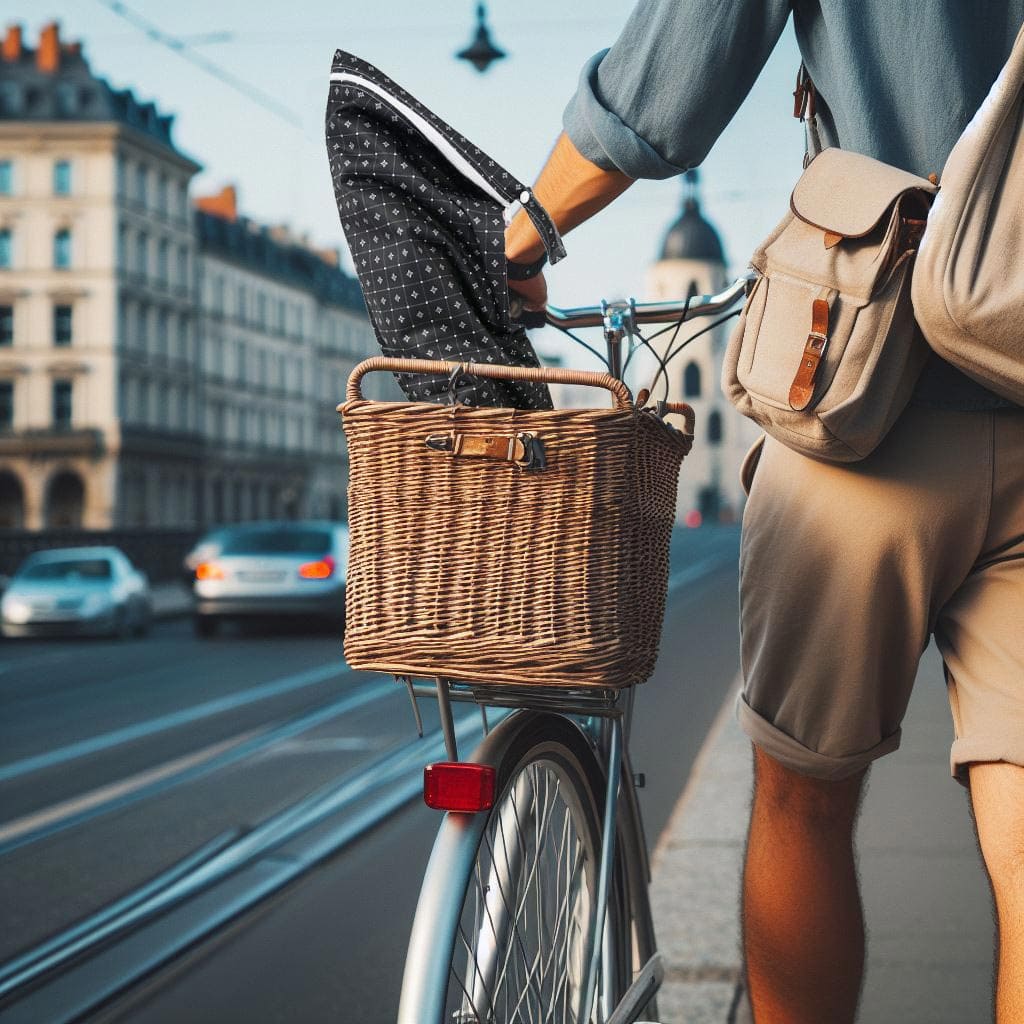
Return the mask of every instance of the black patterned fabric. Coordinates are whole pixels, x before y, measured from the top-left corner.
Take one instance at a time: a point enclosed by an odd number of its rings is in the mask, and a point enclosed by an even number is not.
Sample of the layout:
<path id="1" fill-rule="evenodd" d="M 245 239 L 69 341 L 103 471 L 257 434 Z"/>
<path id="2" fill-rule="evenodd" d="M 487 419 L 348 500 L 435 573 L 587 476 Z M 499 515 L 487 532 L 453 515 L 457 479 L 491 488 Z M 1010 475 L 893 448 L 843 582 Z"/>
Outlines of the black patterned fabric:
<path id="1" fill-rule="evenodd" d="M 340 218 L 381 350 L 388 356 L 539 366 L 539 362 L 523 328 L 511 321 L 504 249 L 504 209 L 519 201 L 547 246 L 549 260 L 554 263 L 565 254 L 556 229 L 530 190 L 373 66 L 343 51 L 335 52 L 326 116 L 326 143 Z M 524 382 L 499 382 L 466 375 L 454 382 L 454 396 L 466 405 L 543 409 L 553 406 L 546 386 Z M 449 400 L 451 384 L 446 377 L 398 374 L 399 385 L 412 400 L 443 402 Z M 418 115 L 480 175 L 501 200 L 470 179 L 414 120 Z M 336 80 L 341 75 L 360 78 L 362 83 Z"/>

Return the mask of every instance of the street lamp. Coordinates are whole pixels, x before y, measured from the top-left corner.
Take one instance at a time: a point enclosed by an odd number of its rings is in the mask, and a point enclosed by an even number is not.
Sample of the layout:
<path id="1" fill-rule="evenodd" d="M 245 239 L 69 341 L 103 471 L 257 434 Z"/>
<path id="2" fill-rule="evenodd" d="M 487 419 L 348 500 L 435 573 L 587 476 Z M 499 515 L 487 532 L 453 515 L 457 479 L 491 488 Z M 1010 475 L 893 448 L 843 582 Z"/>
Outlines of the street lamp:
<path id="1" fill-rule="evenodd" d="M 469 46 L 457 53 L 455 57 L 470 62 L 481 73 L 485 73 L 492 63 L 506 57 L 506 53 L 495 45 L 491 39 L 489 30 L 486 24 L 486 5 L 482 2 L 477 5 L 477 18 L 478 22 L 475 35 Z"/>

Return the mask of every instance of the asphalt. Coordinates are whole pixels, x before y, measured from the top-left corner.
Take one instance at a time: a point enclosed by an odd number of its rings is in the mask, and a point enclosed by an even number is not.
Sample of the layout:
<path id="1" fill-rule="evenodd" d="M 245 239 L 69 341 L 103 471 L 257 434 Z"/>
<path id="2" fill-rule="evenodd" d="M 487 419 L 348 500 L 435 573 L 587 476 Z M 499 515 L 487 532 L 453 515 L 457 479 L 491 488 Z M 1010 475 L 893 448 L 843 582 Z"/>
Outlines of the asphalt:
<path id="1" fill-rule="evenodd" d="M 0 762 L 0 902 L 5 908 L 0 961 L 17 956 L 70 925 L 96 914 L 226 832 L 244 835 L 325 783 L 359 770 L 396 745 L 415 743 L 407 697 L 401 687 L 347 671 L 336 635 L 293 628 L 228 630 L 212 641 L 192 637 L 188 591 L 178 586 L 157 590 L 157 622 L 148 637 L 125 640 L 12 641 L 0 651 Z M 393 1020 L 414 902 L 438 816 L 413 801 L 322 865 L 156 973 L 104 1009 L 97 1019 L 151 1023 L 353 1020 L 368 1024 Z M 640 797 L 651 846 L 664 828 L 736 670 L 736 529 L 681 531 L 674 540 L 672 585 L 659 668 L 638 695 L 631 745 L 636 769 L 648 778 Z M 378 700 L 337 713 L 331 709 L 384 682 L 388 690 Z M 422 706 L 428 730 L 437 726 L 429 700 Z"/>
<path id="2" fill-rule="evenodd" d="M 858 1020 L 863 1024 L 983 1024 L 992 1020 L 993 921 L 988 886 L 977 848 L 965 790 L 949 777 L 948 752 L 953 733 L 939 658 L 933 647 L 924 657 L 904 726 L 901 749 L 873 765 L 858 829 L 859 866 L 868 932 L 866 977 Z M 732 703 L 737 681 L 709 734 L 675 810 L 655 849 L 652 897 L 660 947 L 667 961 L 667 979 L 658 1005 L 662 1024 L 744 1024 L 752 1019 L 743 989 L 739 933 L 739 882 L 752 783 L 750 745 L 732 718 Z"/>

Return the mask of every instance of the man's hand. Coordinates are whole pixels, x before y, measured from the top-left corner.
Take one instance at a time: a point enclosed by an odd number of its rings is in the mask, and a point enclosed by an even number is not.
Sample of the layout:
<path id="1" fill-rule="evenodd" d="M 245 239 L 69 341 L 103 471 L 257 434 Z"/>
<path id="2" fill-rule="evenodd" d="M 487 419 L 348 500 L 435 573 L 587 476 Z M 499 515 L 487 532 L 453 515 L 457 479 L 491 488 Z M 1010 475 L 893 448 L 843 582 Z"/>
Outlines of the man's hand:
<path id="1" fill-rule="evenodd" d="M 508 285 L 510 290 L 522 297 L 525 308 L 530 311 L 541 311 L 546 306 L 548 290 L 546 281 L 543 273 L 539 273 L 535 277 L 521 281 L 509 281 Z"/>
<path id="2" fill-rule="evenodd" d="M 601 210 L 630 186 L 634 180 L 618 171 L 600 168 L 582 156 L 564 132 L 559 137 L 532 190 L 563 234 Z M 537 261 L 544 252 L 544 246 L 525 212 L 520 212 L 506 230 L 506 255 L 511 261 L 527 264 Z M 547 301 L 547 286 L 543 273 L 528 280 L 509 282 L 509 289 L 522 296 L 527 310 L 542 310 Z"/>

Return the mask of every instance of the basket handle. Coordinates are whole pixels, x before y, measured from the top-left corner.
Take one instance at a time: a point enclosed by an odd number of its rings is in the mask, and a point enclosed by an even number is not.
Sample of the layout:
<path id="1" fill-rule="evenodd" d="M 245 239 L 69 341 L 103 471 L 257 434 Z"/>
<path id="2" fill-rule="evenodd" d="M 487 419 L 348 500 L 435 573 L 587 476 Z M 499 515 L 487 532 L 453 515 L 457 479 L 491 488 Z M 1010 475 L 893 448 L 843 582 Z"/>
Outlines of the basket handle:
<path id="1" fill-rule="evenodd" d="M 360 384 L 362 377 L 368 373 L 378 371 L 446 375 L 459 371 L 481 377 L 503 380 L 521 380 L 602 388 L 611 392 L 616 409 L 620 411 L 633 411 L 632 395 L 624 383 L 609 374 L 591 371 L 513 366 L 498 364 L 462 363 L 433 360 L 406 359 L 376 356 L 364 360 L 355 366 L 349 377 L 346 392 L 346 400 L 350 402 L 362 399 Z"/>

